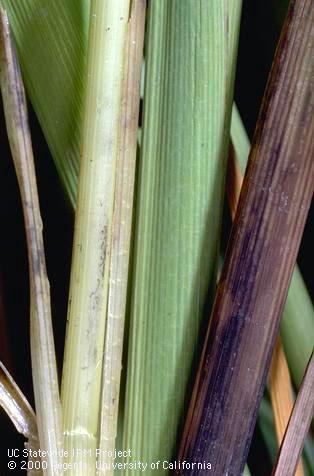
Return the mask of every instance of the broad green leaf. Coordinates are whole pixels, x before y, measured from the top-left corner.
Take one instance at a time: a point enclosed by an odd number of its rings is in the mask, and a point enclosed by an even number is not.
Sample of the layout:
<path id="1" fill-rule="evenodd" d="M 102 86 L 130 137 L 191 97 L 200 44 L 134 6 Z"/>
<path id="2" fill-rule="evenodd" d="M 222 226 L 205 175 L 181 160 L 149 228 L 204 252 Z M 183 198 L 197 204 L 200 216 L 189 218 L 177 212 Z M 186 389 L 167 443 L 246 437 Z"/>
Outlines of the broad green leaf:
<path id="1" fill-rule="evenodd" d="M 145 67 L 144 116 L 137 196 L 137 207 L 129 347 L 123 448 L 132 448 L 132 458 L 148 462 L 168 460 L 173 456 L 187 397 L 193 362 L 197 355 L 197 347 L 202 337 L 200 329 L 209 288 L 211 295 L 215 286 L 218 249 L 224 189 L 225 170 L 232 99 L 232 84 L 241 2 L 174 0 L 160 0 L 149 4 Z M 167 469 L 160 468 L 159 474 L 167 473 Z M 132 474 L 132 470 L 126 470 L 124 474 Z"/>
<path id="2" fill-rule="evenodd" d="M 80 136 L 82 124 L 82 111 L 85 75 L 86 51 L 90 0 L 1 0 L 7 11 L 17 47 L 26 89 L 39 120 L 62 182 L 72 206 L 76 203 L 77 184 L 80 150 Z"/>

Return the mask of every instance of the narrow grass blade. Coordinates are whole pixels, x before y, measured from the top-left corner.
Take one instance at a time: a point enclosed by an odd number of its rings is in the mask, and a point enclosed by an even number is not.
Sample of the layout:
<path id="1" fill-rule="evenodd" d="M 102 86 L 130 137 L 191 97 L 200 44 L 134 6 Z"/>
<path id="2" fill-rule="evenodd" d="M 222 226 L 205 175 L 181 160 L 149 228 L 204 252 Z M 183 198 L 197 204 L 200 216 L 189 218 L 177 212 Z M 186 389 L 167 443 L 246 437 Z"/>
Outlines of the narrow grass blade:
<path id="1" fill-rule="evenodd" d="M 98 467 L 98 474 L 113 474 L 114 453 L 116 441 L 121 367 L 122 369 L 122 354 L 128 278 L 128 272 L 131 237 L 133 203 L 139 107 L 140 101 L 140 83 L 144 36 L 146 5 L 145 0 L 133 0 L 128 27 L 125 57 L 125 75 L 122 96 L 121 131 L 120 146 L 118 157 L 113 222 L 108 303 L 108 310 L 104 356 L 100 433 Z"/>
<path id="2" fill-rule="evenodd" d="M 207 2 L 184 0 L 149 2 L 145 67 L 144 113 L 137 197 L 137 208 L 129 346 L 123 448 L 132 448 L 132 458 L 125 458 L 128 463 L 135 458 L 148 462 L 170 460 L 175 450 L 177 433 L 185 409 L 184 404 L 195 350 L 200 337 L 200 326 L 208 289 L 215 286 L 223 195 L 232 98 L 232 84 L 241 2 Z M 160 474 L 166 474 L 171 467 L 159 467 Z M 234 41 L 228 42 L 228 30 Z M 124 474 L 133 474 L 130 468 Z M 148 475 L 153 469 L 147 468 Z"/>
<path id="3" fill-rule="evenodd" d="M 281 338 L 291 374 L 294 383 L 297 388 L 300 384 L 312 351 L 312 347 L 314 340 L 314 309 L 308 292 L 298 266 L 295 266 L 284 309 L 282 321 L 280 327 Z M 234 186 L 238 187 L 246 168 L 250 148 L 250 144 L 236 106 L 234 105 L 233 109 L 231 127 L 231 136 L 236 155 L 236 163 L 231 163 L 232 170 L 231 176 L 234 183 L 229 188 L 234 190 Z"/>
<path id="4" fill-rule="evenodd" d="M 3 364 L 0 361 L 0 404 L 11 420 L 18 432 L 22 434 L 27 440 L 25 446 L 28 450 L 28 468 L 27 475 L 30 476 L 34 475 L 39 476 L 42 474 L 41 467 L 41 461 L 34 455 L 38 455 L 39 445 L 36 418 L 32 408 L 16 383 Z"/>
<path id="5" fill-rule="evenodd" d="M 291 2 L 266 91 L 252 148 L 225 264 L 216 296 L 211 323 L 206 342 L 185 428 L 178 460 L 201 464 L 204 460 L 211 463 L 217 474 L 240 474 L 244 466 L 268 369 L 279 322 L 313 191 L 314 175 L 314 144 L 310 132 L 313 127 L 313 106 L 309 100 L 313 62 L 312 52 L 313 39 L 311 35 L 313 4 L 310 0 L 299 0 Z M 203 474 L 191 469 L 190 474 Z M 180 469 L 177 474 L 185 474 Z"/>
<path id="6" fill-rule="evenodd" d="M 228 165 L 227 180 L 226 190 L 227 194 L 229 208 L 232 221 L 234 221 L 240 196 L 241 190 L 243 183 L 243 176 L 240 169 L 239 164 L 238 158 L 237 143 L 235 147 L 234 144 L 230 144 Z"/>
<path id="7" fill-rule="evenodd" d="M 272 408 L 267 398 L 263 398 L 260 405 L 259 412 L 259 426 L 271 460 L 275 464 L 279 447 L 276 440 L 276 436 L 274 428 L 274 424 L 272 412 Z M 312 476 L 314 473 L 314 446 L 313 437 L 309 434 L 305 442 L 305 443 L 302 455 L 302 460 L 303 470 L 306 476 Z"/>
<path id="8" fill-rule="evenodd" d="M 280 445 L 292 411 L 294 401 L 292 392 L 292 388 L 289 370 L 288 366 L 279 336 L 278 336 L 272 358 L 270 372 L 270 392 L 275 426 L 278 443 Z M 242 186 L 243 178 L 234 152 L 231 147 L 231 153 L 229 154 L 227 184 L 227 192 L 230 211 L 232 220 L 234 220 Z M 296 476 L 304 476 L 301 461 L 297 469 Z M 240 137 L 243 135 L 239 129 L 238 131 Z M 241 154 L 241 143 L 239 148 Z M 234 140 L 237 142 L 237 138 Z"/>
<path id="9" fill-rule="evenodd" d="M 25 94 L 16 57 L 14 48 L 11 42 L 8 19 L 4 10 L 0 6 L 1 20 L 1 88 L 7 127 L 12 156 L 19 184 L 22 201 L 28 249 L 30 285 L 30 323 L 32 370 L 40 448 L 47 453 L 47 468 L 43 474 L 59 474 L 59 470 L 55 468 L 59 460 L 59 452 L 62 447 L 61 418 L 61 413 L 51 317 L 49 284 L 46 271 L 42 229 L 33 156 L 27 115 Z"/>
<path id="10" fill-rule="evenodd" d="M 90 457 L 85 460 L 87 467 L 81 466 L 82 474 L 95 474 L 95 451 L 98 439 L 102 368 L 107 310 L 110 259 L 112 238 L 112 222 L 117 158 L 120 148 L 121 100 L 124 69 L 124 55 L 130 4 L 129 0 L 92 0 L 91 7 L 89 38 L 87 89 L 85 103 L 82 154 L 79 183 L 79 192 L 76 216 L 71 275 L 66 342 L 62 386 L 62 400 L 64 411 L 64 424 L 65 446 L 69 451 L 71 461 L 81 463 L 82 457 L 78 450 L 86 450 Z"/>
<path id="11" fill-rule="evenodd" d="M 246 465 L 243 473 L 243 476 L 250 476 L 250 472 L 248 467 Z"/>
<path id="12" fill-rule="evenodd" d="M 283 439 L 289 420 L 293 407 L 293 399 L 292 390 L 289 371 L 280 339 L 278 336 L 272 358 L 270 370 L 270 389 L 271 401 L 273 410 L 274 420 L 278 443 L 280 445 Z M 300 461 L 295 472 L 295 476 L 304 476 L 302 464 Z"/>
<path id="13" fill-rule="evenodd" d="M 38 442 L 38 437 L 36 419 L 35 414 L 24 395 L 11 376 L 1 361 L 0 363 L 0 404 L 10 418 L 18 432 L 25 436 L 25 438 L 33 440 Z"/>
<path id="14" fill-rule="evenodd" d="M 312 354 L 309 364 L 302 382 L 284 438 L 280 450 L 278 458 L 273 475 L 276 476 L 294 476 L 296 471 L 297 464 L 307 435 L 314 412 L 314 354 Z"/>
<path id="15" fill-rule="evenodd" d="M 270 403 L 268 399 L 264 397 L 261 402 L 259 409 L 258 422 L 267 450 L 271 461 L 273 462 L 275 461 L 278 448 L 276 435 L 274 427 L 272 408 Z"/>
<path id="16" fill-rule="evenodd" d="M 16 43 L 27 92 L 38 117 L 61 178 L 72 206 L 76 203 L 78 169 L 79 165 L 83 102 L 88 24 L 90 0 L 55 0 L 51 1 L 41 0 L 1 0 L 7 10 Z"/>
<path id="17" fill-rule="evenodd" d="M 314 441 L 313 437 L 314 436 L 309 433 L 308 437 L 305 442 L 303 452 L 303 458 L 305 469 L 306 476 L 312 476 L 314 473 Z"/>
<path id="18" fill-rule="evenodd" d="M 314 311 L 311 299 L 306 289 L 302 276 L 298 267 L 295 267 L 290 286 L 286 302 L 284 314 L 281 326 L 281 336 L 284 349 L 295 385 L 299 387 L 308 361 L 310 357 L 314 340 Z"/>

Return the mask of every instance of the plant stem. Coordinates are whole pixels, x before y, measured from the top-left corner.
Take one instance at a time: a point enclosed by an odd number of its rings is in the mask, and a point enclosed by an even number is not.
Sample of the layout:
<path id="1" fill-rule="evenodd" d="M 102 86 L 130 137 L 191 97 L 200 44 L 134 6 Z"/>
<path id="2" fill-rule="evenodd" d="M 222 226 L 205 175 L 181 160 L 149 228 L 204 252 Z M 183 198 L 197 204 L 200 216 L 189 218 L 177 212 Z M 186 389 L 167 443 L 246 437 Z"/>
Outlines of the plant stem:
<path id="1" fill-rule="evenodd" d="M 281 342 L 280 337 L 278 336 L 272 358 L 270 372 L 270 391 L 274 420 L 278 443 L 280 444 L 284 435 L 294 403 L 292 388 L 289 369 Z M 230 211 L 232 220 L 234 220 L 242 186 L 243 179 L 238 162 L 236 157 L 237 153 L 237 146 L 238 138 L 235 138 L 235 150 L 231 148 L 229 156 L 228 166 L 227 187 L 227 192 Z M 300 462 L 297 469 L 296 476 L 303 476 L 303 472 L 302 463 Z M 242 135 L 239 128 L 238 135 Z M 238 152 L 241 153 L 241 144 Z"/>
<path id="2" fill-rule="evenodd" d="M 87 88 L 85 102 L 81 165 L 79 179 L 78 202 L 76 215 L 68 314 L 68 324 L 66 340 L 62 387 L 62 400 L 64 411 L 65 446 L 69 451 L 74 461 L 82 462 L 81 456 L 75 453 L 73 457 L 72 449 L 90 451 L 90 455 L 85 462 L 87 467 L 81 467 L 82 474 L 95 474 L 95 450 L 98 438 L 102 367 L 104 347 L 112 234 L 112 222 L 117 158 L 120 146 L 119 141 L 121 118 L 121 101 L 124 67 L 124 55 L 130 4 L 130 0 L 92 0 L 91 5 L 88 53 Z"/>
<path id="3" fill-rule="evenodd" d="M 10 418 L 15 427 L 19 433 L 23 434 L 26 438 L 36 442 L 38 447 L 38 434 L 35 414 L 24 395 L 2 363 L 0 361 L 0 404 Z"/>
<path id="4" fill-rule="evenodd" d="M 291 372 L 293 380 L 297 388 L 300 386 L 307 364 L 311 354 L 314 340 L 314 310 L 312 302 L 308 292 L 306 288 L 299 268 L 296 266 L 293 273 L 287 298 L 283 317 L 281 325 L 281 337 L 284 349 Z"/>
<path id="5" fill-rule="evenodd" d="M 294 476 L 303 446 L 313 417 L 314 409 L 314 354 L 312 354 L 299 391 L 280 450 L 273 475 L 274 476 Z"/>
<path id="6" fill-rule="evenodd" d="M 41 467 L 41 460 L 33 456 L 39 451 L 39 443 L 36 419 L 34 412 L 29 403 L 16 383 L 3 364 L 0 361 L 0 405 L 4 410 L 11 420 L 18 432 L 22 434 L 27 440 L 25 447 L 29 450 L 27 475 L 31 476 L 35 475 L 38 476 L 42 475 L 42 471 L 34 468 Z"/>
<path id="7" fill-rule="evenodd" d="M 289 420 L 293 407 L 294 401 L 289 371 L 284 352 L 281 343 L 279 335 L 278 337 L 275 346 L 270 369 L 270 391 L 274 420 L 278 444 L 280 445 L 283 439 Z M 295 472 L 295 476 L 303 476 L 303 470 L 302 463 L 300 460 Z"/>
<path id="8" fill-rule="evenodd" d="M 146 0 L 133 0 L 128 29 L 125 59 L 126 63 L 125 67 L 126 75 L 124 81 L 122 99 L 121 130 L 120 148 L 118 156 L 112 236 L 108 306 L 104 359 L 101 414 L 100 439 L 99 443 L 100 453 L 98 460 L 99 474 L 113 474 L 114 453 L 116 440 L 121 368 L 122 368 L 122 354 L 127 292 L 129 259 L 130 252 L 136 155 L 139 105 L 140 101 L 140 80 L 143 55 L 143 50 L 146 4 Z"/>
<path id="9" fill-rule="evenodd" d="M 186 424 L 178 459 L 198 463 L 204 460 L 211 462 L 215 473 L 239 475 L 243 470 L 268 369 L 281 314 L 312 196 L 314 179 L 314 145 L 309 132 L 313 127 L 313 107 L 309 100 L 313 63 L 311 35 L 313 4 L 310 0 L 299 0 L 291 2 L 265 95 L 251 151 L 248 170 L 246 174 L 226 259 L 216 296 L 211 323 L 207 336 Z M 192 470 L 190 474 L 203 474 Z"/>
<path id="10" fill-rule="evenodd" d="M 293 381 L 296 387 L 299 387 L 312 351 L 312 347 L 314 340 L 314 309 L 308 292 L 298 266 L 295 266 L 290 285 L 284 309 L 283 316 L 280 327 L 281 338 L 287 360 Z M 231 127 L 231 136 L 236 155 L 236 159 L 237 163 L 233 175 L 238 187 L 245 172 L 248 157 L 250 149 L 250 144 L 236 106 L 234 105 L 233 109 Z"/>
<path id="11" fill-rule="evenodd" d="M 10 38 L 9 23 L 5 12 L 0 5 L 1 27 L 1 87 L 7 128 L 11 151 L 21 194 L 27 242 L 29 266 L 30 290 L 30 329 L 32 372 L 40 449 L 47 452 L 47 467 L 43 472 L 47 475 L 56 475 L 61 474 L 57 467 L 62 446 L 61 417 L 58 382 L 51 317 L 49 284 L 46 270 L 42 228 L 33 155 L 28 123 L 25 94 L 15 51 Z"/>

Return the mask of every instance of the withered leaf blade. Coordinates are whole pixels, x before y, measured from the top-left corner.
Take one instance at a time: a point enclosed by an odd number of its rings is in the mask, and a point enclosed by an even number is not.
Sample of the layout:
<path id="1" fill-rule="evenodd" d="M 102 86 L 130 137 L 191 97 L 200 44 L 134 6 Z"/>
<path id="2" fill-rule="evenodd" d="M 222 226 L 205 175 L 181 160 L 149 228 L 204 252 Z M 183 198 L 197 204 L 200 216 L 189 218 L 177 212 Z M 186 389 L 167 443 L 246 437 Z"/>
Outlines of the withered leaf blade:
<path id="1" fill-rule="evenodd" d="M 308 431 L 314 411 L 314 354 L 312 354 L 311 358 L 301 385 L 289 422 L 279 453 L 273 476 L 294 476 L 296 473 L 296 468 Z"/>
<path id="2" fill-rule="evenodd" d="M 26 437 L 34 440 L 38 440 L 36 419 L 35 415 L 31 407 L 26 398 L 9 373 L 0 360 L 0 405 L 10 418 L 18 432 L 22 434 Z"/>
<path id="3" fill-rule="evenodd" d="M 248 170 L 246 175 L 225 264 L 216 296 L 210 328 L 208 332 L 185 427 L 177 462 L 185 460 L 191 464 L 190 469 L 177 469 L 177 474 L 202 475 L 208 473 L 204 463 L 210 463 L 214 474 L 239 476 L 243 471 L 269 366 L 282 311 L 313 191 L 314 177 L 314 144 L 312 135 L 314 115 L 311 94 L 311 82 L 313 63 L 313 38 L 311 32 L 314 4 L 309 0 L 298 0 L 291 2 L 268 83 L 250 155 Z"/>
<path id="4" fill-rule="evenodd" d="M 61 416 L 61 411 L 51 317 L 50 298 L 50 291 L 46 268 L 42 228 L 33 154 L 27 114 L 26 99 L 15 48 L 11 40 L 10 29 L 6 13 L 0 4 L 0 81 L 6 124 L 11 151 L 19 186 L 23 210 L 28 252 L 30 291 L 30 331 L 32 371 L 39 440 L 40 447 L 43 451 L 47 451 L 47 460 L 48 468 L 43 470 L 45 474 L 62 474 L 54 467 L 59 461 L 59 451 L 62 447 Z"/>
<path id="5" fill-rule="evenodd" d="M 292 410 L 294 401 L 289 369 L 279 334 L 278 336 L 272 358 L 270 369 L 270 392 L 274 424 L 279 445 L 281 444 Z M 227 194 L 231 218 L 234 219 L 236 212 L 237 204 L 240 196 L 243 179 L 238 161 L 236 155 L 236 149 L 230 144 L 227 181 Z M 303 471 L 302 462 L 300 461 L 294 476 L 303 476 Z"/>

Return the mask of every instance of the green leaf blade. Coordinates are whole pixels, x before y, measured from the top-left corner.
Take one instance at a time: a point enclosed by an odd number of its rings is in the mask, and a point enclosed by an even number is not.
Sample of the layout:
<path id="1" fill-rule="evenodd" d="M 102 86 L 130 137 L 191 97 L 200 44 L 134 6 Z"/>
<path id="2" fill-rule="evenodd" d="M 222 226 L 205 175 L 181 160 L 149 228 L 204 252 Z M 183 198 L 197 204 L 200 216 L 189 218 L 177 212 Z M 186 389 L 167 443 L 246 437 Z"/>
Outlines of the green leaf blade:
<path id="1" fill-rule="evenodd" d="M 218 248 L 224 188 L 227 142 L 229 130 L 232 77 L 229 40 L 226 29 L 226 3 L 219 2 L 161 1 L 151 2 L 148 21 L 148 35 L 142 152 L 140 161 L 135 258 L 133 276 L 133 290 L 125 422 L 123 447 L 133 449 L 133 456 L 149 461 L 171 459 L 175 450 L 176 438 L 182 416 L 189 378 L 200 337 L 200 327 L 208 290 L 215 288 Z M 240 2 L 233 2 L 237 13 L 233 27 L 237 32 L 240 7 Z"/>
<path id="2" fill-rule="evenodd" d="M 89 0 L 84 0 L 79 3 L 75 0 L 49 2 L 41 0 L 22 1 L 3 0 L 3 4 L 7 10 L 16 43 L 26 88 L 40 123 L 60 176 L 72 206 L 76 203 L 77 184 L 80 150 L 80 135 L 82 124 L 82 114 L 84 90 L 86 51 L 89 11 Z"/>

